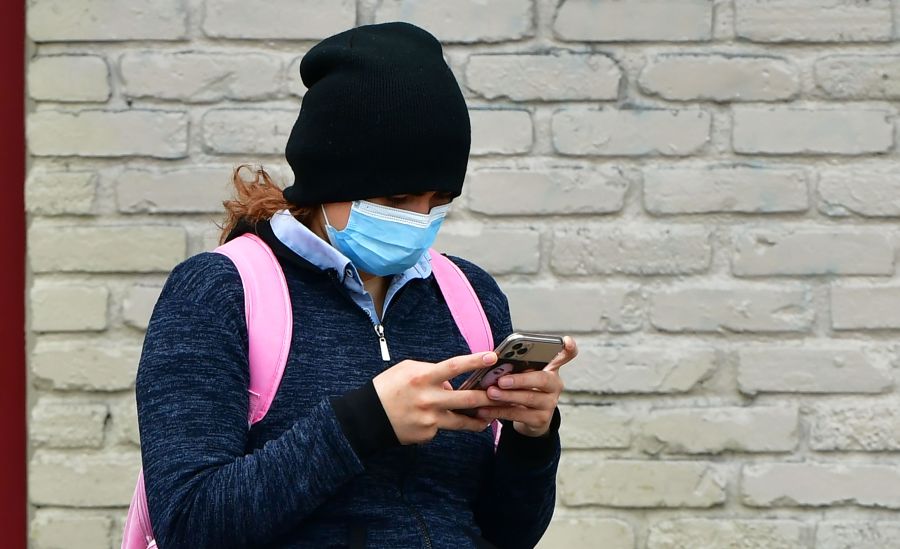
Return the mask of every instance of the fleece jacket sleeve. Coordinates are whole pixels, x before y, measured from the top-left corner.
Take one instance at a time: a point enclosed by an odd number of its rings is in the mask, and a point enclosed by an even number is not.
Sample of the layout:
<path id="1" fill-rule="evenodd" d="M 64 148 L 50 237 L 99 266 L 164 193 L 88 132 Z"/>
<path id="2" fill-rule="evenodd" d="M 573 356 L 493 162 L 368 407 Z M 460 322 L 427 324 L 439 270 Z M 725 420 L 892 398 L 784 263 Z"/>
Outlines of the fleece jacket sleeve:
<path id="1" fill-rule="evenodd" d="M 172 272 L 157 303 L 147 330 L 137 378 L 136 390 L 142 454 L 150 518 L 159 547 L 262 547 L 310 514 L 343 485 L 363 471 L 363 464 L 342 430 L 331 401 L 324 399 L 278 438 L 249 454 L 245 454 L 247 442 L 248 387 L 247 338 L 240 278 L 231 262 L 219 254 L 202 254 L 185 261 Z"/>

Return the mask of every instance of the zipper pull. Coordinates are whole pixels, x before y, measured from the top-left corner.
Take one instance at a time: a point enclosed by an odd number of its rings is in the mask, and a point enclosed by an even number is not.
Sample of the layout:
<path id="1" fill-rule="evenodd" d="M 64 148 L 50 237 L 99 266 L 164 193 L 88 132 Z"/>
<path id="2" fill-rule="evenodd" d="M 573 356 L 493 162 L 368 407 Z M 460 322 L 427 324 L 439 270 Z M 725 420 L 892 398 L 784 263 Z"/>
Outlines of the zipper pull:
<path id="1" fill-rule="evenodd" d="M 380 324 L 376 324 L 374 328 L 379 340 L 382 359 L 384 361 L 390 361 L 390 356 L 388 348 L 386 339 L 384 333 L 384 327 Z"/>

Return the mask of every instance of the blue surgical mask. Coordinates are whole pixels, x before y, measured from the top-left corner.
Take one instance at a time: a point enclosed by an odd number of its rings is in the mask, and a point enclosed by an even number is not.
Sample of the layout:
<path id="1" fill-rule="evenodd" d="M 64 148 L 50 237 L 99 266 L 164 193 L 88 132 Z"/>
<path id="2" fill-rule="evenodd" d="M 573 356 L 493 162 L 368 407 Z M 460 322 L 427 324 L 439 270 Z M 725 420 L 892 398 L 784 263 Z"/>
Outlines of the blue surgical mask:
<path id="1" fill-rule="evenodd" d="M 377 276 L 384 276 L 398 274 L 414 266 L 433 243 L 444 218 L 449 210 L 449 205 L 437 206 L 426 215 L 364 201 L 353 201 L 346 227 L 340 231 L 331 226 L 325 214 L 325 225 L 328 237 L 332 245 L 349 259 L 358 269 Z"/>

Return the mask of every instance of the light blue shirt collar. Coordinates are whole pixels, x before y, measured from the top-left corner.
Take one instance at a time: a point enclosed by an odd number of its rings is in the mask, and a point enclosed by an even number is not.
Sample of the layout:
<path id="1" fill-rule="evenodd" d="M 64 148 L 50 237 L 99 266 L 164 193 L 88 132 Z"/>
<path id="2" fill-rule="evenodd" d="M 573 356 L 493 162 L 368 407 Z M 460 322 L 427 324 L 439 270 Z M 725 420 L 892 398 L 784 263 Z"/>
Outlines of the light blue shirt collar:
<path id="1" fill-rule="evenodd" d="M 270 225 L 276 237 L 292 251 L 322 270 L 337 270 L 339 282 L 349 291 L 355 302 L 368 312 L 374 323 L 379 323 L 371 297 L 365 290 L 359 272 L 348 258 L 301 223 L 286 209 L 274 214 L 270 221 Z M 385 311 L 396 293 L 410 280 L 427 278 L 432 272 L 430 253 L 426 251 L 416 264 L 405 271 L 393 277 L 389 286 L 384 305 Z"/>

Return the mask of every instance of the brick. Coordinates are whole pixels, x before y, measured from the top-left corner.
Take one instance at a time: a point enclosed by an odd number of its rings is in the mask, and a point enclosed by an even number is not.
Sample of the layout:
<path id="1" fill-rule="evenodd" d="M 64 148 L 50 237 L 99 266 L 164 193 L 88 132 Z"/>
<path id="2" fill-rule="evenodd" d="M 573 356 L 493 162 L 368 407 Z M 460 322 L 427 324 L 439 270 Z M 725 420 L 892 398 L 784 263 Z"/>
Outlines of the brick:
<path id="1" fill-rule="evenodd" d="M 210 152 L 216 154 L 283 154 L 286 143 L 297 116 L 296 110 L 254 109 L 216 109 L 208 111 L 202 118 L 202 132 L 205 148 Z"/>
<path id="2" fill-rule="evenodd" d="M 737 235 L 735 239 L 735 249 L 732 264 L 732 272 L 737 276 L 889 275 L 894 273 L 894 247 L 883 232 L 867 231 L 850 231 L 843 229 L 835 231 L 782 229 L 765 231 L 747 231 Z"/>
<path id="3" fill-rule="evenodd" d="M 134 394 L 130 393 L 110 406 L 110 413 L 112 420 L 110 430 L 113 439 L 119 444 L 124 444 L 140 447 L 140 437 L 137 416 L 137 409 Z"/>
<path id="4" fill-rule="evenodd" d="M 120 58 L 119 67 L 124 87 L 123 92 L 126 97 L 163 99 L 192 103 L 214 102 L 225 100 L 256 100 L 272 98 L 279 95 L 279 84 L 282 68 L 280 59 L 264 54 L 245 54 L 202 52 L 159 53 L 148 51 L 126 53 Z"/>
<path id="5" fill-rule="evenodd" d="M 894 465 L 843 463 L 823 463 L 805 462 L 801 463 L 773 463 L 744 465 L 741 474 L 741 499 L 743 504 L 752 507 L 816 506 L 851 505 L 896 509 L 900 509 L 900 470 Z"/>
<path id="6" fill-rule="evenodd" d="M 571 449 L 575 448 L 592 449 L 619 449 L 628 448 L 631 443 L 631 436 L 630 427 L 632 420 L 631 415 L 620 410 L 605 406 L 583 405 L 560 405 L 560 412 L 565 419 L 560 428 L 561 443 L 564 448 Z"/>
<path id="7" fill-rule="evenodd" d="M 110 547 L 111 543 L 110 534 L 114 524 L 110 517 L 92 512 L 76 510 L 38 509 L 35 514 L 30 526 L 29 540 L 33 549 L 58 549 L 77 548 L 90 549 Z"/>
<path id="8" fill-rule="evenodd" d="M 116 179 L 115 193 L 119 211 L 127 213 L 219 213 L 223 210 L 222 201 L 231 198 L 233 191 L 231 179 L 232 168 L 227 166 L 199 167 L 162 171 L 141 169 L 126 169 Z"/>
<path id="9" fill-rule="evenodd" d="M 308 40 L 325 38 L 356 26 L 356 1 L 349 0 L 206 0 L 202 28 L 206 36 L 243 39 L 285 39 Z"/>
<path id="10" fill-rule="evenodd" d="M 75 156 L 100 157 L 142 156 L 169 159 L 185 158 L 188 153 L 187 137 L 189 124 L 187 115 L 182 112 L 155 110 L 136 110 L 114 111 L 88 110 L 75 112 L 59 111 L 39 111 L 28 116 L 27 134 L 30 153 L 39 156 Z"/>
<path id="11" fill-rule="evenodd" d="M 815 548 L 820 549 L 870 549 L 878 547 L 900 547 L 900 521 L 879 520 L 853 521 L 840 521 L 830 520 L 818 522 L 816 529 Z"/>
<path id="12" fill-rule="evenodd" d="M 36 272 L 66 271 L 73 272 L 167 272 L 186 257 L 186 234 L 183 228 L 167 226 L 66 226 L 32 225 L 29 234 L 29 246 L 31 267 Z"/>
<path id="13" fill-rule="evenodd" d="M 894 0 L 894 38 L 900 38 L 900 10 L 897 9 L 896 0 Z"/>
<path id="14" fill-rule="evenodd" d="M 558 475 L 558 487 L 561 501 L 568 506 L 595 505 L 629 508 L 672 507 L 707 508 L 724 503 L 726 482 L 720 471 L 712 463 L 698 462 L 668 462 L 633 460 L 619 460 L 585 454 L 564 456 Z"/>
<path id="15" fill-rule="evenodd" d="M 690 518 L 658 521 L 651 524 L 646 549 L 678 549 L 688 547 L 692 549 L 719 549 L 727 547 L 737 549 L 807 549 L 804 522 L 792 520 L 750 520 Z"/>
<path id="16" fill-rule="evenodd" d="M 809 291 L 805 289 L 795 289 L 778 286 L 751 286 L 726 288 L 692 287 L 672 288 L 653 295 L 651 301 L 651 322 L 657 329 L 667 332 L 703 332 L 738 333 L 757 332 L 762 333 L 807 332 L 813 326 L 814 315 Z"/>
<path id="17" fill-rule="evenodd" d="M 177 40 L 187 38 L 187 10 L 184 0 L 131 0 L 126 3 L 119 0 L 34 0 L 28 4 L 27 26 L 29 37 L 36 42 L 73 41 Z"/>
<path id="18" fill-rule="evenodd" d="M 523 110 L 499 109 L 470 109 L 470 116 L 472 140 L 471 147 L 471 155 L 486 155 L 490 154 L 509 155 L 528 153 L 532 149 L 534 128 L 530 112 Z"/>
<path id="19" fill-rule="evenodd" d="M 689 392 L 716 371 L 716 355 L 713 350 L 705 348 L 684 348 L 646 344 L 639 347 L 603 346 L 590 346 L 580 349 L 577 367 L 561 369 L 561 374 L 568 392 L 582 392 L 602 394 L 653 393 L 669 394 Z"/>
<path id="20" fill-rule="evenodd" d="M 865 42 L 890 40 L 892 36 L 892 14 L 890 0 L 869 0 L 862 2 L 851 0 L 830 0 L 824 4 L 821 0 L 737 0 L 735 4 L 735 24 L 737 37 L 759 42 Z"/>
<path id="21" fill-rule="evenodd" d="M 556 516 L 551 522 L 546 532 L 537 546 L 538 549 L 550 549 L 564 547 L 587 547 L 598 546 L 607 549 L 634 549 L 635 537 L 633 529 L 626 521 L 612 518 L 584 517 L 560 517 Z"/>
<path id="22" fill-rule="evenodd" d="M 29 64 L 27 78 L 30 98 L 40 101 L 83 102 L 104 102 L 109 99 L 111 92 L 108 67 L 103 57 L 87 55 L 38 56 Z"/>
<path id="23" fill-rule="evenodd" d="M 31 329 L 40 332 L 69 331 L 101 331 L 107 327 L 107 313 L 109 293 L 107 288 L 96 286 L 46 284 L 38 283 L 33 286 L 30 293 Z"/>
<path id="24" fill-rule="evenodd" d="M 39 338 L 29 360 L 33 383 L 39 388 L 62 390 L 117 391 L 130 389 L 134 383 L 141 350 L 140 344 L 131 344 L 118 341 L 75 340 L 71 341 L 49 341 Z"/>
<path id="25" fill-rule="evenodd" d="M 756 348 L 746 348 L 738 350 L 738 387 L 741 392 L 750 395 L 762 392 L 789 393 L 873 393 L 883 392 L 892 388 L 892 379 L 885 365 L 879 364 L 877 356 L 860 349 L 846 348 L 821 344 L 807 347 L 793 347 L 774 345 Z"/>
<path id="26" fill-rule="evenodd" d="M 97 175 L 92 172 L 60 172 L 32 169 L 29 173 L 25 186 L 26 209 L 30 213 L 40 215 L 88 215 L 93 213 L 97 184 Z"/>
<path id="27" fill-rule="evenodd" d="M 854 287 L 832 287 L 831 294 L 831 311 L 832 327 L 836 330 L 891 330 L 900 329 L 900 287 L 894 286 L 881 286 L 875 287 L 858 286 Z"/>
<path id="28" fill-rule="evenodd" d="M 531 0 L 494 0 L 487 2 L 480 0 L 456 0 L 452 3 L 441 0 L 381 0 L 375 11 L 375 22 L 406 21 L 427 29 L 442 42 L 470 43 L 479 42 L 496 42 L 522 39 L 533 35 L 533 9 Z"/>
<path id="29" fill-rule="evenodd" d="M 540 261 L 540 233 L 532 229 L 497 229 L 487 228 L 483 225 L 473 225 L 463 226 L 457 224 L 443 227 L 435 245 L 440 251 L 469 259 L 492 274 L 529 274 L 538 272 Z"/>
<path id="30" fill-rule="evenodd" d="M 80 507 L 97 507 L 128 506 L 131 500 L 138 471 L 140 467 L 140 451 L 110 452 L 96 454 L 75 454 L 59 451 L 39 450 L 34 453 L 29 465 L 29 493 L 31 503 L 38 506 L 49 505 Z"/>
<path id="31" fill-rule="evenodd" d="M 504 286 L 504 291 L 509 299 L 512 315 L 516 320 L 518 329 L 533 331 L 566 331 L 583 332 L 604 331 L 619 333 L 637 331 L 643 324 L 642 296 L 638 287 L 613 285 L 603 286 L 597 285 L 567 284 L 563 286 L 544 286 L 520 284 L 509 284 Z M 571 307 L 577 303 L 578 307 Z"/>
<path id="32" fill-rule="evenodd" d="M 509 169 L 485 169 L 471 172 L 465 187 L 468 194 L 468 208 L 473 211 L 490 215 L 600 214 L 617 212 L 622 210 L 630 182 L 619 168 L 606 166 L 592 166 L 579 169 L 563 168 L 527 170 Z"/>
<path id="33" fill-rule="evenodd" d="M 644 93 L 676 101 L 707 101 L 726 102 L 749 101 L 775 101 L 793 99 L 799 92 L 799 75 L 794 65 L 782 58 L 760 56 L 732 55 L 665 54 L 657 56 L 641 72 L 637 82 Z"/>
<path id="34" fill-rule="evenodd" d="M 820 200 L 819 210 L 829 216 L 838 216 L 859 215 L 865 217 L 900 217 L 900 170 L 892 167 L 878 168 L 869 168 L 861 166 L 843 166 L 820 170 L 818 189 Z"/>
<path id="35" fill-rule="evenodd" d="M 32 410 L 29 425 L 29 435 L 31 442 L 40 447 L 57 448 L 100 448 L 104 443 L 104 426 L 109 410 L 102 404 L 70 401 L 53 397 L 42 397 Z"/>
<path id="36" fill-rule="evenodd" d="M 211 228 L 213 229 L 208 229 L 202 232 L 200 236 L 201 243 L 199 249 L 195 249 L 191 251 L 191 255 L 208 251 L 213 251 L 220 245 L 219 242 L 222 232 L 222 231 L 217 228 Z"/>
<path id="37" fill-rule="evenodd" d="M 704 147 L 710 138 L 711 118 L 707 112 L 695 109 L 685 110 L 638 109 L 625 110 L 569 108 L 560 110 L 553 114 L 551 122 L 553 144 L 557 152 L 568 155 L 627 156 L 659 155 L 664 156 L 684 156 L 696 153 Z"/>
<path id="38" fill-rule="evenodd" d="M 815 63 L 814 70 L 816 83 L 829 97 L 843 99 L 874 99 L 893 100 L 900 99 L 900 55 L 836 55 L 822 58 Z"/>
<path id="39" fill-rule="evenodd" d="M 646 168 L 643 174 L 643 199 L 645 208 L 653 214 L 750 213 L 758 214 L 773 213 L 802 212 L 809 208 L 808 188 L 809 174 L 803 169 L 732 166 L 710 166 L 706 167 Z"/>
<path id="40" fill-rule="evenodd" d="M 303 52 L 292 60 L 288 67 L 286 75 L 288 93 L 292 96 L 303 98 L 307 89 L 300 78 L 299 67 L 303 57 L 305 56 L 306 51 L 301 51 Z"/>
<path id="41" fill-rule="evenodd" d="M 143 331 L 147 329 L 152 312 L 162 290 L 160 286 L 151 286 L 135 285 L 129 289 L 124 299 L 123 306 L 123 319 L 125 324 Z"/>
<path id="42" fill-rule="evenodd" d="M 719 454 L 725 452 L 791 452 L 797 447 L 799 435 L 799 417 L 797 408 L 781 406 L 757 406 L 753 407 L 720 407 L 673 409 L 656 409 L 640 423 L 639 433 L 644 440 L 640 443 L 649 453 L 686 454 Z"/>
<path id="43" fill-rule="evenodd" d="M 900 409 L 897 409 L 896 402 L 861 402 L 851 403 L 823 403 L 814 405 L 811 416 L 810 447 L 820 451 L 900 451 Z"/>
<path id="44" fill-rule="evenodd" d="M 617 98 L 621 72 L 616 63 L 608 56 L 600 54 L 585 54 L 564 52 L 552 54 L 495 54 L 471 55 L 466 66 L 466 84 L 469 89 L 481 96 L 489 99 L 506 98 L 516 101 L 539 100 L 553 101 L 566 100 L 613 100 Z"/>
<path id="45" fill-rule="evenodd" d="M 745 154 L 770 154 L 851 155 L 886 152 L 894 146 L 894 130 L 889 111 L 871 108 L 844 106 L 840 108 L 802 108 L 774 107 L 768 108 L 740 107 L 734 108 L 732 140 L 735 152 Z"/>
<path id="46" fill-rule="evenodd" d="M 562 40 L 607 42 L 650 41 L 684 42 L 689 41 L 707 41 L 712 38 L 713 4 L 705 0 L 629 0 L 619 1 L 565 0 L 559 8 L 553 26 L 554 34 Z"/>
<path id="47" fill-rule="evenodd" d="M 669 275 L 701 273 L 709 269 L 711 258 L 710 233 L 704 228 L 686 228 L 650 229 L 644 227 L 624 227 L 617 226 L 584 226 L 556 231 L 554 235 L 551 262 L 552 269 L 559 275 L 625 274 L 634 275 Z"/>

